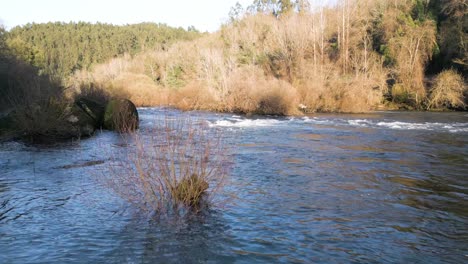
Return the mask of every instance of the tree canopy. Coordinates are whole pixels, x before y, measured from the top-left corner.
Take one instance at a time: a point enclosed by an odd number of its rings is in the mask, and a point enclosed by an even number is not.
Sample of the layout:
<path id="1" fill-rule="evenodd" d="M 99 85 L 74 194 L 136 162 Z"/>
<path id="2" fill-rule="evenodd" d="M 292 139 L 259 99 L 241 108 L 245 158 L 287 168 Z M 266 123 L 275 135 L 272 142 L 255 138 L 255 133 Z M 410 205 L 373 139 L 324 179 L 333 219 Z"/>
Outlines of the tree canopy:
<path id="1" fill-rule="evenodd" d="M 170 27 L 164 24 L 147 23 L 119 26 L 100 23 L 72 22 L 68 23 L 57 22 L 53 23 L 37 24 L 34 23 L 16 27 L 10 30 L 6 35 L 6 42 L 8 46 L 17 57 L 40 69 L 40 72 L 58 77 L 63 78 L 80 69 L 85 69 L 96 63 L 101 63 L 107 60 L 127 53 L 131 55 L 150 49 L 164 49 L 173 42 L 180 40 L 189 40 L 197 37 L 201 34 L 193 26 L 188 29 Z"/>

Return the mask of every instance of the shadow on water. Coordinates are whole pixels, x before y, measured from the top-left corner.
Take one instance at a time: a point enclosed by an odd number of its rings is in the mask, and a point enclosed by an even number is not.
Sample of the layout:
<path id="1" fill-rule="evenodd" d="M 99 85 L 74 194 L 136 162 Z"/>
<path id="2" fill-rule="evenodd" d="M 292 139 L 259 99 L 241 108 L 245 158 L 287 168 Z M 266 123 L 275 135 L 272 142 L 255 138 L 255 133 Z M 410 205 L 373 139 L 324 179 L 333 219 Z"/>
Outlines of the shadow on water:
<path id="1" fill-rule="evenodd" d="M 121 233 L 117 235 L 122 242 L 104 258 L 111 262 L 118 262 L 124 259 L 128 262 L 135 263 L 201 263 L 212 260 L 224 262 L 234 262 L 233 253 L 229 253 L 229 248 L 222 247 L 228 238 L 229 229 L 224 222 L 220 213 L 214 210 L 211 210 L 203 213 L 190 213 L 180 217 L 170 216 L 149 218 L 145 215 L 141 215 L 135 214 L 129 222 L 122 228 Z"/>

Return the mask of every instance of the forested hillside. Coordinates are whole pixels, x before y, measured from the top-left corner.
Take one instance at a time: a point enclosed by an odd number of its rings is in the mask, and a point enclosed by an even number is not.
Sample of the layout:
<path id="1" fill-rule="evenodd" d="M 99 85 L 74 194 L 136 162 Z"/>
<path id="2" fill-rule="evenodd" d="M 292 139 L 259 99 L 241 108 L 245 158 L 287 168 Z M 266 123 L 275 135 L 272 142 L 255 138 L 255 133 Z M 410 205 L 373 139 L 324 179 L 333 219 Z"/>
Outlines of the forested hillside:
<path id="1" fill-rule="evenodd" d="M 170 27 L 164 24 L 147 23 L 119 26 L 99 23 L 95 24 L 82 22 L 73 22 L 67 23 L 58 22 L 42 24 L 29 24 L 11 29 L 6 36 L 6 42 L 8 46 L 16 56 L 28 63 L 40 69 L 44 73 L 63 78 L 67 77 L 76 70 L 85 69 L 96 63 L 101 63 L 113 58 L 127 53 L 132 55 L 144 51 L 158 49 L 165 49 L 171 44 L 180 40 L 191 40 L 201 35 L 197 30 L 192 27 L 187 30 Z"/>
<path id="2" fill-rule="evenodd" d="M 202 34 L 192 28 L 188 30 L 150 23 L 122 26 L 105 24 L 67 23 L 30 24 L 2 33 L 6 49 L 17 59 L 33 66 L 41 76 L 47 75 L 62 80 L 62 87 L 73 87 L 76 93 L 99 89 L 115 96 L 129 97 L 139 105 L 173 105 L 179 108 L 262 114 L 296 114 L 301 112 L 362 112 L 377 109 L 466 109 L 467 101 L 466 79 L 468 71 L 468 7 L 465 0 L 339 0 L 329 6 L 312 7 L 308 0 L 255 0 L 248 8 L 237 4 L 230 12 L 231 19 L 216 33 Z M 21 78 L 10 71 L 10 78 Z"/>
<path id="3" fill-rule="evenodd" d="M 467 43 L 467 3 L 463 0 L 428 1 L 424 0 L 340 0 L 333 6 L 311 7 L 309 1 L 255 0 L 252 5 L 245 8 L 238 4 L 230 11 L 231 21 L 214 34 L 189 42 L 178 43 L 166 50 L 158 50 L 141 53 L 134 57 L 116 58 L 89 71 L 77 72 L 73 79 L 75 87 L 101 86 L 109 92 L 126 94 L 141 105 L 170 104 L 185 109 L 200 109 L 246 113 L 271 114 L 289 114 L 298 113 L 298 105 L 305 112 L 360 112 L 375 109 L 464 109 L 466 105 Z"/>

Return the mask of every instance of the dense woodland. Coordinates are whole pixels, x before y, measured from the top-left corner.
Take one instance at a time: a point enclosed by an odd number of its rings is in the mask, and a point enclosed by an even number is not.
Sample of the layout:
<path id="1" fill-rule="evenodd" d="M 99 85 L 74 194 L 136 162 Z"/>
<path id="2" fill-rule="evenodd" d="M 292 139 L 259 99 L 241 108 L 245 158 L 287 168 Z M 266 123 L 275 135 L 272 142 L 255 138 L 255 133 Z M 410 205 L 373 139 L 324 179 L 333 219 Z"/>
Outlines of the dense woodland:
<path id="1" fill-rule="evenodd" d="M 169 104 L 184 109 L 201 109 L 219 111 L 264 114 L 298 114 L 298 104 L 304 112 L 361 112 L 377 109 L 466 109 L 466 82 L 468 58 L 467 33 L 468 29 L 466 0 L 429 1 L 425 0 L 340 0 L 333 6 L 311 8 L 309 1 L 295 1 L 255 0 L 251 6 L 243 7 L 238 4 L 230 12 L 231 20 L 217 32 L 189 42 L 176 43 L 166 50 L 157 50 L 140 53 L 133 57 L 118 58 L 95 67 L 90 71 L 76 71 L 72 79 L 75 87 L 98 85 L 116 94 L 125 94 L 141 105 Z"/>
<path id="2" fill-rule="evenodd" d="M 23 127 L 35 129 L 41 124 L 65 118 L 67 106 L 77 96 L 105 96 L 128 97 L 139 106 L 170 105 L 183 109 L 195 109 L 252 114 L 294 115 L 303 112 L 363 112 L 377 109 L 456 110 L 467 109 L 468 43 L 468 5 L 466 0 L 339 0 L 332 6 L 312 7 L 307 0 L 255 0 L 249 7 L 234 6 L 229 14 L 231 19 L 215 33 L 203 34 L 191 27 L 187 30 L 150 23 L 123 26 L 83 23 L 63 23 L 29 24 L 8 30 L 0 29 L 0 89 L 3 108 L 14 107 L 16 116 L 29 121 Z M 37 118 L 44 113 L 48 113 L 48 118 Z"/>
<path id="3" fill-rule="evenodd" d="M 85 69 L 96 63 L 101 63 L 113 58 L 127 54 L 134 55 L 143 51 L 166 48 L 176 41 L 194 39 L 201 34 L 191 26 L 187 31 L 181 28 L 173 28 L 163 24 L 148 23 L 120 26 L 99 23 L 95 24 L 80 22 L 76 23 L 72 22 L 68 23 L 57 22 L 42 24 L 29 24 L 13 28 L 8 32 L 6 42 L 11 51 L 22 60 L 40 69 L 42 73 L 56 76 L 62 78 L 66 78 L 76 70 Z"/>

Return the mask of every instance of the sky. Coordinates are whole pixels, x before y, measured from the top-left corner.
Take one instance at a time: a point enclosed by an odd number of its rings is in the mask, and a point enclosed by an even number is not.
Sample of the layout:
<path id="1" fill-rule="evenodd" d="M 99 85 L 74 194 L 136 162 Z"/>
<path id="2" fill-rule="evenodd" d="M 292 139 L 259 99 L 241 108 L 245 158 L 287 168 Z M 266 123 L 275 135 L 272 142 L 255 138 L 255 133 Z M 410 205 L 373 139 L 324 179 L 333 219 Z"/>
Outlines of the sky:
<path id="1" fill-rule="evenodd" d="M 227 21 L 230 9 L 238 2 L 245 7 L 251 4 L 254 0 L 140 0 L 2 0 L 0 7 L 0 22 L 8 29 L 18 25 L 23 25 L 31 22 L 40 23 L 60 21 L 64 22 L 77 21 L 110 23 L 119 25 L 126 24 L 132 24 L 142 22 L 148 22 L 165 23 L 171 26 L 187 28 L 189 26 L 193 25 L 199 30 L 212 32 L 217 30 L 223 22 Z"/>

